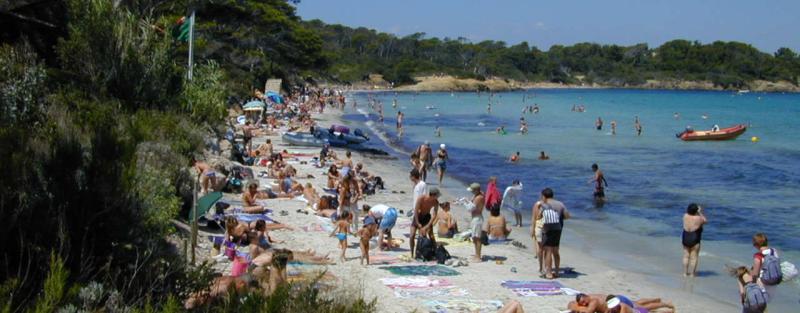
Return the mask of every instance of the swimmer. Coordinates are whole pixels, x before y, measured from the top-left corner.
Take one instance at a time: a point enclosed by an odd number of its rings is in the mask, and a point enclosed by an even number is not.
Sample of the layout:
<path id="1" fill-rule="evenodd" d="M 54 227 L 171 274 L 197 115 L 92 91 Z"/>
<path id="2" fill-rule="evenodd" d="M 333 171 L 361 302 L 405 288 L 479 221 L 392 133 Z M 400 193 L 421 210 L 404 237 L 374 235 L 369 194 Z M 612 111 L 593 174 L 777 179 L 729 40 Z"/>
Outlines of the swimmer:
<path id="1" fill-rule="evenodd" d="M 515 154 L 511 155 L 509 161 L 513 163 L 517 163 L 521 158 L 520 153 L 518 150 Z"/>
<path id="2" fill-rule="evenodd" d="M 611 133 L 612 135 L 616 135 L 616 128 L 617 124 L 615 120 L 612 120 L 610 124 L 611 126 Z"/>
<path id="3" fill-rule="evenodd" d="M 544 151 L 540 151 L 540 154 L 538 158 L 540 160 L 548 160 L 551 158 L 547 155 L 546 155 Z"/>

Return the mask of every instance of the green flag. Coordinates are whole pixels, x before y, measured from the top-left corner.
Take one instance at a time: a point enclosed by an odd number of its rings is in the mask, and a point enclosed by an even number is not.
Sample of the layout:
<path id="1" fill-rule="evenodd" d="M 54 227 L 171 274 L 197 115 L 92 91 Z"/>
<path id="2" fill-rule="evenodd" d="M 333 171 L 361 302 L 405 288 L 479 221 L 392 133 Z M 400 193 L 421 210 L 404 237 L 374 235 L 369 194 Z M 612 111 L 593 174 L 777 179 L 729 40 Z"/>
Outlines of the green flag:
<path id="1" fill-rule="evenodd" d="M 189 40 L 190 24 L 190 19 L 186 17 L 181 17 L 173 28 L 172 30 L 172 34 L 176 41 L 181 41 L 186 42 Z"/>

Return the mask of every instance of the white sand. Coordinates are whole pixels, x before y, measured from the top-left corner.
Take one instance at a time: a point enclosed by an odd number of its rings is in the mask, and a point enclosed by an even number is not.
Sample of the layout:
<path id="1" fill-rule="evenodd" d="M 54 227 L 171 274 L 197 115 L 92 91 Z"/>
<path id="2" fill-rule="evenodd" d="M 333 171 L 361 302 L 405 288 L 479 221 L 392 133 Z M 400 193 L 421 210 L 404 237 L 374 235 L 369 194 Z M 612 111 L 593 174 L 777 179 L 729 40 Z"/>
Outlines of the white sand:
<path id="1" fill-rule="evenodd" d="M 503 264 L 493 262 L 471 263 L 467 266 L 454 268 L 461 275 L 435 278 L 446 278 L 458 287 L 465 288 L 470 293 L 465 299 L 508 301 L 512 299 L 520 301 L 527 312 L 561 312 L 573 296 L 518 297 L 510 290 L 500 286 L 502 280 L 528 280 L 541 281 L 538 272 L 538 261 L 534 258 L 533 245 L 526 226 L 525 228 L 514 228 L 510 237 L 523 243 L 529 249 L 522 249 L 509 245 L 490 245 L 483 248 L 483 256 L 501 256 L 507 258 Z M 740 310 L 734 306 L 700 297 L 689 293 L 650 282 L 641 274 L 619 271 L 590 257 L 568 239 L 575 237 L 567 220 L 561 249 L 562 265 L 572 267 L 581 274 L 575 278 L 562 278 L 557 280 L 565 286 L 586 293 L 614 293 L 623 294 L 635 299 L 643 297 L 660 297 L 675 304 L 678 312 L 736 312 Z M 396 298 L 392 290 L 381 283 L 378 279 L 397 276 L 378 268 L 385 265 L 360 266 L 359 259 L 360 251 L 357 246 L 357 238 L 351 235 L 348 239 L 352 245 L 347 251 L 348 262 L 338 262 L 339 250 L 336 239 L 323 232 L 307 232 L 299 229 L 295 231 L 272 231 L 272 236 L 288 243 L 276 245 L 296 250 L 311 248 L 322 254 L 328 253 L 338 263 L 327 268 L 339 279 L 339 286 L 360 288 L 368 298 L 377 297 L 379 312 L 429 312 L 423 302 L 428 299 L 414 299 Z M 410 167 L 406 159 L 396 160 L 371 158 L 354 152 L 353 159 L 364 163 L 365 170 L 384 179 L 387 190 L 368 197 L 358 204 L 386 204 L 407 212 L 410 208 L 412 185 L 408 178 Z M 306 204 L 294 199 L 268 200 L 268 206 L 276 211 L 274 219 L 298 227 L 320 222 L 315 215 L 296 213 L 297 209 L 306 208 Z M 293 163 L 298 170 L 298 181 L 302 183 L 312 182 L 320 194 L 324 194 L 321 189 L 326 183 L 325 169 Z M 284 146 L 279 136 L 255 138 L 254 145 L 271 138 L 278 152 L 285 148 L 291 152 L 318 153 L 318 148 Z M 398 226 L 410 222 L 402 213 L 393 232 L 394 237 L 406 239 L 401 248 L 408 254 L 408 240 L 402 235 L 409 230 Z M 446 247 L 452 256 L 467 258 L 474 253 L 470 244 Z M 458 222 L 461 230 L 466 229 L 469 223 L 463 206 L 454 205 L 452 210 L 458 217 Z M 327 113 L 318 117 L 323 127 L 333 123 L 342 124 L 336 114 Z M 461 184 L 445 177 L 445 185 Z M 440 200 L 455 201 L 445 193 Z M 286 210 L 289 216 L 280 216 L 277 212 Z M 240 195 L 226 195 L 226 198 L 239 199 Z M 434 181 L 435 171 L 429 174 L 429 181 Z M 259 173 L 263 168 L 253 167 L 254 172 Z M 337 149 L 337 154 L 344 157 L 344 151 Z M 313 179 L 302 178 L 309 174 L 314 175 Z M 262 187 L 268 181 L 262 179 Z M 311 160 L 309 156 L 300 160 Z"/>

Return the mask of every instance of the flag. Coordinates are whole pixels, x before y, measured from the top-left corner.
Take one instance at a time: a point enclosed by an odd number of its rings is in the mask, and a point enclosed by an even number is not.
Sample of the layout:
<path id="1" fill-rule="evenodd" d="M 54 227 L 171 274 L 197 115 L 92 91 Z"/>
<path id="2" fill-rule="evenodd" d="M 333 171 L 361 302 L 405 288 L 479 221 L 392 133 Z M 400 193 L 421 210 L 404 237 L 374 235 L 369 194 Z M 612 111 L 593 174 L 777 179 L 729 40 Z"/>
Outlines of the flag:
<path id="1" fill-rule="evenodd" d="M 191 20 L 184 16 L 179 19 L 175 25 L 172 30 L 172 34 L 176 41 L 180 41 L 187 42 L 189 39 L 190 28 L 191 24 L 189 20 Z"/>

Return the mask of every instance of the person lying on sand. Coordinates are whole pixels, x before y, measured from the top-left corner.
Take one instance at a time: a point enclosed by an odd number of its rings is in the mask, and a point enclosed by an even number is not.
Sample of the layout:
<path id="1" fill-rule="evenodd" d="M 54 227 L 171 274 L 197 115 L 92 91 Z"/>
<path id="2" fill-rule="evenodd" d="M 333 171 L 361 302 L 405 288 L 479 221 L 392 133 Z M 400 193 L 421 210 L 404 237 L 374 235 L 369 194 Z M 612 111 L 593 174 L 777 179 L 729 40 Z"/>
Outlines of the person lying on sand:
<path id="1" fill-rule="evenodd" d="M 278 230 L 283 229 L 294 230 L 291 226 L 279 223 L 267 223 L 262 220 L 255 221 L 250 224 L 238 221 L 235 217 L 230 216 L 225 218 L 226 239 L 230 242 L 243 244 L 247 242 L 247 235 L 251 230 L 255 230 L 259 222 L 264 222 L 264 230 Z"/>
<path id="2" fill-rule="evenodd" d="M 499 310 L 496 312 L 501 313 L 524 313 L 524 311 L 522 305 L 516 300 L 512 300 L 507 303 Z"/>
<path id="3" fill-rule="evenodd" d="M 306 184 L 303 190 L 303 196 L 307 202 L 309 206 L 313 208 L 316 207 L 319 202 L 320 198 L 320 197 L 315 189 L 311 183 L 306 183 Z"/>
<path id="4" fill-rule="evenodd" d="M 185 300 L 184 305 L 185 309 L 190 310 L 203 306 L 218 299 L 222 298 L 232 293 L 243 294 L 253 290 L 261 290 L 266 297 L 274 292 L 287 281 L 286 264 L 293 259 L 293 253 L 288 250 L 276 250 L 274 258 L 271 259 L 271 268 L 268 270 L 264 268 L 235 277 L 231 276 L 223 276 L 215 278 L 208 290 L 193 293 Z"/>
<path id="5" fill-rule="evenodd" d="M 626 297 L 621 295 L 607 295 L 607 301 L 608 313 L 646 313 L 650 312 L 673 313 L 674 311 L 674 305 L 664 302 L 659 298 L 650 298 L 640 299 L 636 301 L 633 301 Z"/>
<path id="6" fill-rule="evenodd" d="M 571 312 L 576 313 L 606 313 L 608 310 L 606 299 L 607 295 L 603 294 L 586 294 L 580 293 L 576 296 L 575 301 L 570 301 L 567 307 Z"/>

